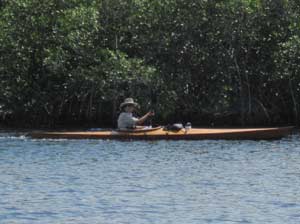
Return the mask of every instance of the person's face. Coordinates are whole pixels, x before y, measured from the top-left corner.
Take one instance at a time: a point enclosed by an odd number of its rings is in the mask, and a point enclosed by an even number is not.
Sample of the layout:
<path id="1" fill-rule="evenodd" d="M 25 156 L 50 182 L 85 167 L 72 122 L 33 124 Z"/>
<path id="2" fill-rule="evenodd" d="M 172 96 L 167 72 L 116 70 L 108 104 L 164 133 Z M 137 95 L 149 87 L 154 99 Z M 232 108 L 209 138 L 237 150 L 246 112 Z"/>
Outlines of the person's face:
<path id="1" fill-rule="evenodd" d="M 132 105 L 128 105 L 125 107 L 125 111 L 131 113 L 134 111 L 134 106 Z"/>

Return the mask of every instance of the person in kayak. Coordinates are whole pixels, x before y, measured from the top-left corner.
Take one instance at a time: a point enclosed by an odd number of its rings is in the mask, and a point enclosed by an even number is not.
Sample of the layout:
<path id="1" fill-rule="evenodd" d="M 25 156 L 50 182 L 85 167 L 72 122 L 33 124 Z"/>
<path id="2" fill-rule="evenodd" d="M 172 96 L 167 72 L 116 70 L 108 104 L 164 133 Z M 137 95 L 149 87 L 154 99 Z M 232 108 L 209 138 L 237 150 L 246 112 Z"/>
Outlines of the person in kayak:
<path id="1" fill-rule="evenodd" d="M 118 129 L 132 129 L 139 128 L 138 126 L 143 124 L 149 117 L 154 115 L 154 111 L 150 111 L 140 118 L 137 118 L 133 116 L 133 111 L 137 108 L 138 104 L 131 98 L 126 98 L 122 104 L 121 102 L 120 108 L 122 112 L 120 114 L 118 118 Z"/>

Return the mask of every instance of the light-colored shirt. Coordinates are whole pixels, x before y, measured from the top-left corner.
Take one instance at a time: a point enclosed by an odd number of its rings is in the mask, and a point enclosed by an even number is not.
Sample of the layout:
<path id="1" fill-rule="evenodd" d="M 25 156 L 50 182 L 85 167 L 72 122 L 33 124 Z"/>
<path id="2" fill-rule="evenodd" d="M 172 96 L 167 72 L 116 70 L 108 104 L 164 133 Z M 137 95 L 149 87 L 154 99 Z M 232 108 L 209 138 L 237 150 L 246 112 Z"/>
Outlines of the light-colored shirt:
<path id="1" fill-rule="evenodd" d="M 134 128 L 136 125 L 137 120 L 138 122 L 138 118 L 133 117 L 132 113 L 124 112 L 123 112 L 119 115 L 118 122 L 118 128 L 121 129 Z"/>

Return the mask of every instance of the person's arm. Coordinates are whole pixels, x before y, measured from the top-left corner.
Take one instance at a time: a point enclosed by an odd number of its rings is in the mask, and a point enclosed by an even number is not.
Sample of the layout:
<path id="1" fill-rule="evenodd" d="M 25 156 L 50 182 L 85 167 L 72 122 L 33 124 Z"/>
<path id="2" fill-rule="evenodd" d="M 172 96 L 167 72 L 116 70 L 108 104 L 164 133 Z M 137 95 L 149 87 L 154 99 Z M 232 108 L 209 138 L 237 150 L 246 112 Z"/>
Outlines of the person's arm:
<path id="1" fill-rule="evenodd" d="M 137 126 L 138 125 L 142 125 L 146 120 L 149 116 L 153 116 L 155 114 L 153 113 L 155 112 L 151 111 L 147 113 L 142 117 L 140 118 L 136 121 Z"/>

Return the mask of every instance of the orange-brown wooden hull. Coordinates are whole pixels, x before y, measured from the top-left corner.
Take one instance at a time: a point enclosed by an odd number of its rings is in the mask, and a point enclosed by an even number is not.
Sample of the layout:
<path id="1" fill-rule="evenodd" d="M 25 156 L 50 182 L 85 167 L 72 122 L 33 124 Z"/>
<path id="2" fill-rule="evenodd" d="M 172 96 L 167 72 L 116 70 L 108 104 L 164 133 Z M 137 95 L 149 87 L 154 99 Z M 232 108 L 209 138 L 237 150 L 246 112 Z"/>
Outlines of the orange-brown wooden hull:
<path id="1" fill-rule="evenodd" d="M 281 127 L 277 128 L 253 128 L 231 129 L 202 128 L 193 128 L 187 132 L 183 129 L 177 132 L 171 131 L 166 131 L 161 128 L 145 131 L 132 132 L 112 131 L 94 131 L 72 132 L 33 132 L 29 134 L 33 138 L 48 138 L 55 139 L 59 138 L 64 139 L 108 139 L 125 140 L 129 139 L 136 140 L 190 140 L 215 139 L 228 139 L 232 140 L 247 139 L 252 140 L 275 139 L 279 139 L 283 137 L 288 135 L 291 131 L 293 127 Z"/>

